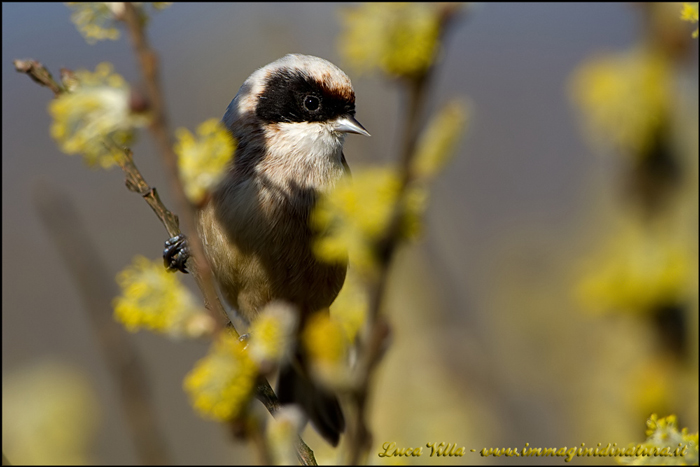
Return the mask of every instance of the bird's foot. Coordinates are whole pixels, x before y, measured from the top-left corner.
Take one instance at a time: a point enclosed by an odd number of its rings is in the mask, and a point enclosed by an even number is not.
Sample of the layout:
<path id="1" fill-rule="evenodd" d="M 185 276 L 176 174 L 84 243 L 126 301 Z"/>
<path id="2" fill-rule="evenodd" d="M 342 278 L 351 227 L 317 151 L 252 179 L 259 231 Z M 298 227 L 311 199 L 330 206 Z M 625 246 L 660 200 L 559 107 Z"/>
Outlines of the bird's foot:
<path id="1" fill-rule="evenodd" d="M 189 245 L 186 237 L 183 233 L 169 239 L 165 243 L 165 248 L 163 252 L 163 256 L 164 264 L 167 270 L 173 272 L 178 270 L 184 273 L 188 273 L 186 266 L 187 259 L 190 257 Z"/>

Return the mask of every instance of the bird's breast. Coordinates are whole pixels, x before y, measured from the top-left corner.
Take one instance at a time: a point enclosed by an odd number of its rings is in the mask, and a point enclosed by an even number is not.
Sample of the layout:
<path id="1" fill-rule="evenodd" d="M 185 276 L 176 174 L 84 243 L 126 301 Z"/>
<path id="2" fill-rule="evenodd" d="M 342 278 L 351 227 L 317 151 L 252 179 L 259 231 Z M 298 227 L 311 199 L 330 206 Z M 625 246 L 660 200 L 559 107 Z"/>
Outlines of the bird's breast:
<path id="1" fill-rule="evenodd" d="M 248 178 L 241 177 L 232 181 L 215 193 L 208 214 L 203 214 L 203 228 L 218 244 L 211 248 L 204 244 L 209 256 L 219 256 L 212 260 L 214 272 L 229 303 L 250 320 L 269 300 L 280 299 L 290 302 L 303 310 L 316 310 L 330 306 L 343 285 L 346 269 L 345 263 L 328 263 L 317 260 L 313 252 L 314 233 L 309 224 L 309 219 L 319 194 L 317 188 L 286 178 L 282 184 L 274 177 L 265 176 L 264 172 Z"/>

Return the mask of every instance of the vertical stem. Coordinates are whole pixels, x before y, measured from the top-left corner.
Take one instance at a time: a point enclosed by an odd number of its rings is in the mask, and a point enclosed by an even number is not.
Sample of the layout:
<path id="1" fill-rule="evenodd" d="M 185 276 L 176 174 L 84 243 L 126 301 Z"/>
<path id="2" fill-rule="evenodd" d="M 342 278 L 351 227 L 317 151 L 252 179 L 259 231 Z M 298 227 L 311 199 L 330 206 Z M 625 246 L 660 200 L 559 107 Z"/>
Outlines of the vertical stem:
<path id="1" fill-rule="evenodd" d="M 401 240 L 401 229 L 404 212 L 403 198 L 414 176 L 412 164 L 420 129 L 419 122 L 428 88 L 437 65 L 433 62 L 423 73 L 406 77 L 408 97 L 406 122 L 399 162 L 400 186 L 396 204 L 388 229 L 374 247 L 378 265 L 377 279 L 370 285 L 369 297 L 368 338 L 363 346 L 358 367 L 359 378 L 356 388 L 349 394 L 354 407 L 349 435 L 350 464 L 366 462 L 372 443 L 372 436 L 367 425 L 366 417 L 371 377 L 382 355 L 390 329 L 389 323 L 381 313 L 386 295 L 386 290 L 391 263 L 395 252 Z M 442 43 L 447 27 L 458 11 L 457 6 L 443 5 L 440 12 L 440 31 L 438 43 Z"/>
<path id="2" fill-rule="evenodd" d="M 354 407 L 349 435 L 350 457 L 350 464 L 365 463 L 372 444 L 372 436 L 367 426 L 366 415 L 369 396 L 369 387 L 371 376 L 381 356 L 385 341 L 390 331 L 389 324 L 381 314 L 390 267 L 395 250 L 398 245 L 403 208 L 401 200 L 412 177 L 411 165 L 419 132 L 419 119 L 431 68 L 426 73 L 408 81 L 408 107 L 400 161 L 401 183 L 396 207 L 389 227 L 384 237 L 379 242 L 376 249 L 379 269 L 376 281 L 370 285 L 369 321 L 368 340 L 364 345 L 362 358 L 358 367 L 360 374 L 357 389 L 350 394 Z"/>
<path id="3" fill-rule="evenodd" d="M 143 26 L 143 21 L 136 7 L 130 3 L 126 3 L 124 15 L 139 62 L 147 92 L 147 96 L 152 110 L 152 121 L 150 129 L 160 149 L 161 156 L 166 169 L 171 188 L 185 232 L 187 233 L 193 257 L 187 264 L 204 295 L 205 305 L 218 325 L 219 329 L 223 328 L 228 320 L 226 313 L 220 303 L 214 284 L 210 266 L 204 254 L 204 249 L 197 233 L 194 209 L 186 196 L 180 180 L 177 160 L 172 148 L 168 126 L 167 114 L 160 81 L 157 55 L 148 43 Z"/>

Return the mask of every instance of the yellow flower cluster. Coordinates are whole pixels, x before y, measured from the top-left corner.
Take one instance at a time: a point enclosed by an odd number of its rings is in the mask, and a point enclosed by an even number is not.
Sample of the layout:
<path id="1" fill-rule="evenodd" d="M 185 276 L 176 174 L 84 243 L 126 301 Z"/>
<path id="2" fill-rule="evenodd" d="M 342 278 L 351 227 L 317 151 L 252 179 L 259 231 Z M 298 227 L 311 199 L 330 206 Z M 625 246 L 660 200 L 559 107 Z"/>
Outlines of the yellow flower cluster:
<path id="1" fill-rule="evenodd" d="M 208 355 L 199 361 L 186 377 L 184 381 L 184 389 L 188 393 L 195 408 L 202 416 L 221 421 L 235 419 L 242 413 L 253 394 L 258 371 L 256 366 L 243 344 L 236 337 L 224 332 L 213 345 Z"/>
<path id="2" fill-rule="evenodd" d="M 298 465 L 296 446 L 298 435 L 303 425 L 304 417 L 297 405 L 288 405 L 280 408 L 274 415 L 274 419 L 268 424 L 266 433 L 272 459 L 275 465 Z"/>
<path id="3" fill-rule="evenodd" d="M 619 463 L 630 465 L 650 465 L 654 464 L 675 465 L 698 465 L 698 433 L 688 435 L 688 429 L 684 428 L 679 433 L 675 414 L 659 419 L 655 413 L 647 421 L 647 441 L 641 446 L 663 455 L 653 455 L 633 457 L 618 457 Z M 684 456 L 664 455 L 675 453 L 677 449 L 683 450 Z M 652 449 L 657 447 L 658 451 Z"/>
<path id="4" fill-rule="evenodd" d="M 252 323 L 249 330 L 248 351 L 251 357 L 261 369 L 272 368 L 278 364 L 292 346 L 295 334 L 297 323 L 295 310 L 289 305 L 283 302 L 272 302 L 265 307 Z"/>
<path id="5" fill-rule="evenodd" d="M 444 106 L 438 114 L 434 116 L 428 126 L 421 135 L 413 163 L 413 171 L 416 176 L 429 178 L 434 176 L 449 162 L 459 138 L 463 131 L 468 117 L 466 105 L 458 100 L 453 100 Z"/>
<path id="6" fill-rule="evenodd" d="M 67 4 L 73 11 L 71 18 L 72 21 L 89 44 L 94 44 L 98 41 L 107 39 L 116 40 L 120 37 L 120 32 L 115 26 L 117 20 L 121 19 L 124 12 L 125 6 L 124 2 L 68 2 Z M 160 10 L 170 6 L 172 2 L 153 2 L 152 5 L 155 9 Z M 143 3 L 139 2 L 132 3 L 139 11 L 141 16 L 144 20 L 148 18 L 143 10 Z"/>
<path id="7" fill-rule="evenodd" d="M 112 65 L 108 63 L 100 63 L 94 73 L 84 70 L 77 70 L 74 75 L 74 91 L 63 93 L 49 104 L 49 112 L 53 118 L 50 130 L 52 136 L 58 143 L 62 151 L 68 154 L 82 153 L 85 161 L 90 166 L 98 165 L 106 169 L 115 164 L 117 157 L 121 157 L 123 153 L 122 146 L 130 144 L 133 139 L 133 128 L 147 125 L 148 119 L 145 115 L 131 113 L 129 106 L 130 88 L 121 76 L 112 72 Z"/>
<path id="8" fill-rule="evenodd" d="M 608 246 L 590 266 L 590 271 L 579 284 L 578 293 L 583 302 L 593 309 L 599 311 L 624 311 L 636 313 L 651 312 L 655 306 L 678 303 L 686 297 L 689 275 L 691 271 L 690 255 L 680 242 L 675 241 L 664 232 L 657 232 L 632 224 L 622 227 L 616 237 L 612 238 Z"/>
<path id="9" fill-rule="evenodd" d="M 394 76 L 405 76 L 418 75 L 426 71 L 435 59 L 439 45 L 440 20 L 438 7 L 432 4 L 422 3 L 365 3 L 358 7 L 344 10 L 342 16 L 344 31 L 341 36 L 339 45 L 341 53 L 348 63 L 361 71 L 377 69 Z"/>
<path id="10" fill-rule="evenodd" d="M 345 260 L 349 251 L 354 265 L 363 270 L 371 270 L 374 264 L 373 242 L 387 229 L 399 193 L 400 183 L 396 172 L 388 168 L 373 168 L 355 171 L 352 178 L 347 177 L 340 181 L 332 191 L 320 199 L 312 213 L 310 224 L 324 234 L 318 238 L 314 244 L 314 251 L 319 258 L 329 262 Z"/>
<path id="11" fill-rule="evenodd" d="M 681 19 L 693 23 L 697 23 L 699 15 L 698 14 L 698 1 L 693 3 L 683 3 L 681 14 Z M 697 38 L 699 34 L 698 28 L 696 28 L 692 35 L 693 38 Z"/>
<path id="12" fill-rule="evenodd" d="M 346 277 L 345 282 L 338 296 L 332 305 L 330 311 L 332 318 L 338 322 L 342 326 L 348 341 L 352 343 L 366 322 L 369 303 L 369 299 L 367 291 L 363 283 L 351 267 L 348 271 Z"/>
<path id="13" fill-rule="evenodd" d="M 594 144 L 610 144 L 619 149 L 638 158 L 646 154 L 665 118 L 671 103 L 670 98 L 671 78 L 669 64 L 662 54 L 646 49 L 634 49 L 625 53 L 601 56 L 590 60 L 579 67 L 572 77 L 570 84 L 571 98 L 581 110 L 587 135 Z"/>
<path id="14" fill-rule="evenodd" d="M 428 205 L 429 195 L 429 190 L 425 183 L 413 183 L 408 186 L 403 198 L 404 206 L 404 216 L 402 220 L 402 233 L 405 238 L 410 239 L 414 239 L 418 238 L 422 231 L 422 217 Z"/>
<path id="15" fill-rule="evenodd" d="M 350 261 L 360 273 L 367 274 L 373 271 L 375 264 L 374 244 L 389 227 L 398 199 L 400 188 L 400 181 L 396 172 L 392 169 L 375 167 L 354 171 L 352 178 L 347 177 L 338 182 L 332 190 L 320 198 L 311 215 L 311 225 L 321 233 L 312 245 L 317 258 L 327 262 L 344 261 L 350 255 Z M 414 185 L 407 189 L 402 200 L 404 212 L 401 222 L 401 234 L 408 238 L 415 237 L 420 230 L 420 217 L 427 203 L 427 191 L 424 186 Z"/>
<path id="16" fill-rule="evenodd" d="M 235 148 L 235 141 L 223 124 L 218 119 L 211 119 L 202 123 L 197 130 L 197 138 L 184 128 L 180 128 L 176 131 L 175 135 L 178 140 L 173 148 L 178 156 L 178 162 L 181 176 L 187 196 L 193 203 L 198 204 L 203 200 L 207 192 L 215 186 L 224 174 L 226 165 L 232 158 Z"/>
<path id="17" fill-rule="evenodd" d="M 117 40 L 120 36 L 120 32 L 115 26 L 115 17 L 121 14 L 124 8 L 124 4 L 119 2 L 68 2 L 67 5 L 74 11 L 71 15 L 71 20 L 89 44 L 93 44 L 100 40 L 110 39 L 111 40 Z"/>
<path id="18" fill-rule="evenodd" d="M 142 256 L 136 256 L 131 265 L 117 275 L 117 281 L 121 289 L 121 295 L 113 300 L 115 318 L 124 324 L 127 329 L 133 332 L 141 328 L 163 333 L 176 337 L 197 337 L 211 333 L 214 327 L 213 320 L 204 309 L 197 305 L 196 299 L 187 288 L 182 285 L 175 274 L 168 273 L 163 266 L 162 261 L 151 261 Z"/>
<path id="19" fill-rule="evenodd" d="M 302 340 L 310 365 L 313 375 L 318 382 L 332 388 L 346 387 L 350 383 L 350 373 L 347 359 L 350 345 L 342 325 L 332 318 L 326 313 L 320 312 L 310 317 L 302 333 Z"/>

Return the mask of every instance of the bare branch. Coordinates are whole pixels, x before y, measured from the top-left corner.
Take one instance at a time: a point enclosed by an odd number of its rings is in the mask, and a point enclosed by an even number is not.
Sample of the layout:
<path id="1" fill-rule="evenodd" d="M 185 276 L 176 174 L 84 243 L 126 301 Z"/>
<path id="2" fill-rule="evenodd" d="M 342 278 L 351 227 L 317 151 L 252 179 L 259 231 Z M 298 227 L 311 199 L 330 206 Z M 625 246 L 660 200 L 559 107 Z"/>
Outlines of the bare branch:
<path id="1" fill-rule="evenodd" d="M 18 59 L 13 61 L 16 71 L 27 74 L 32 80 L 43 86 L 45 86 L 52 90 L 55 96 L 56 96 L 65 91 L 64 87 L 58 84 L 54 79 L 49 71 L 38 61 L 29 59 L 25 60 L 20 60 Z"/>

